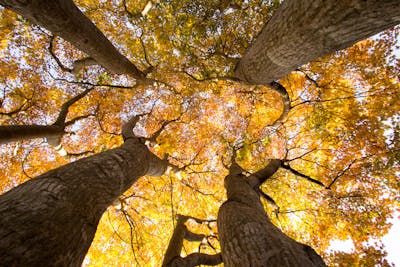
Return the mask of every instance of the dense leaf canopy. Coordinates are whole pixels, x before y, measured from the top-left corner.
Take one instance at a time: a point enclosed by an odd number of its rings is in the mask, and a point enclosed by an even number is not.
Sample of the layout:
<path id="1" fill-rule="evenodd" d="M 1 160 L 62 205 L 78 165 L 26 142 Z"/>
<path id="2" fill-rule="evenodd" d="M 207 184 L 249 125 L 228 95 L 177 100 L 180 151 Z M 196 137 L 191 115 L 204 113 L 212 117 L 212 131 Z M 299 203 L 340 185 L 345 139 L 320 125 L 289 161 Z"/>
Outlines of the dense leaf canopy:
<path id="1" fill-rule="evenodd" d="M 146 1 L 80 0 L 75 2 L 124 55 L 142 70 L 154 68 L 149 75 L 155 83 L 141 86 L 128 76 L 109 73 L 99 66 L 90 64 L 74 72 L 74 63 L 87 57 L 70 44 L 9 10 L 0 9 L 0 125 L 49 125 L 55 122 L 63 103 L 87 89 L 93 89 L 69 108 L 65 133 L 62 139 L 62 148 L 50 146 L 43 138 L 0 145 L 1 167 L 0 191 L 4 192 L 37 175 L 71 161 L 115 147 L 122 143 L 120 132 L 122 123 L 134 114 L 145 113 L 135 134 L 149 136 L 160 128 L 164 121 L 174 120 L 161 132 L 151 150 L 162 158 L 167 152 L 171 162 L 182 168 L 179 172 L 171 171 L 159 178 L 143 177 L 104 214 L 94 241 L 85 261 L 85 266 L 159 266 L 173 230 L 176 213 L 211 220 L 215 219 L 218 209 L 225 199 L 223 181 L 233 148 L 238 148 L 238 163 L 251 173 L 266 165 L 271 158 L 285 159 L 285 166 L 263 185 L 263 191 L 274 199 L 279 209 L 265 202 L 265 207 L 272 221 L 288 235 L 314 247 L 331 266 L 391 266 L 384 260 L 385 252 L 379 240 L 390 228 L 388 220 L 399 207 L 400 92 L 399 88 L 400 66 L 398 50 L 400 28 L 393 28 L 342 51 L 313 61 L 280 80 L 290 94 L 291 109 L 284 121 L 277 121 L 284 107 L 279 95 L 268 87 L 245 85 L 232 78 L 234 67 L 278 5 L 280 1 L 172 1 L 168 0 Z M 185 254 L 200 250 L 212 254 L 219 251 L 216 222 L 199 224 L 189 220 L 191 231 L 209 235 L 204 243 L 185 243 Z M 331 241 L 338 240 L 352 240 L 355 250 L 346 253 L 329 251 Z"/>

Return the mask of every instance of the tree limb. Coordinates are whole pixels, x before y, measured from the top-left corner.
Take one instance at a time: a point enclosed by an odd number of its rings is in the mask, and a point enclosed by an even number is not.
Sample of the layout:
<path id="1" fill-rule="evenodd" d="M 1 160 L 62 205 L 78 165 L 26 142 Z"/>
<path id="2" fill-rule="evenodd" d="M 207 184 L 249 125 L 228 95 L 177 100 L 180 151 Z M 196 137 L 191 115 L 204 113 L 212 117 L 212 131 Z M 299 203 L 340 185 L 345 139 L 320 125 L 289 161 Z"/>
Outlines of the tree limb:
<path id="1" fill-rule="evenodd" d="M 156 142 L 156 140 L 164 129 L 165 129 L 165 127 L 171 123 L 176 121 L 179 120 L 180 117 L 172 120 L 164 121 L 159 129 L 150 136 L 151 137 L 145 138 L 147 141 L 153 142 Z"/>
<path id="2" fill-rule="evenodd" d="M 69 108 L 72 105 L 81 99 L 89 93 L 93 88 L 93 87 L 90 88 L 85 90 L 79 94 L 75 96 L 63 104 L 62 103 L 61 109 L 59 113 L 58 117 L 54 125 L 60 125 L 64 126 L 65 124 L 65 120 L 67 116 Z"/>
<path id="3" fill-rule="evenodd" d="M 179 257 L 183 246 L 183 240 L 185 239 L 189 241 L 200 241 L 207 236 L 200 234 L 196 234 L 189 231 L 186 226 L 185 223 L 188 219 L 192 219 L 199 223 L 208 222 L 210 220 L 202 220 L 191 216 L 187 216 L 179 214 L 177 216 L 177 223 L 165 254 L 162 266 L 165 267 L 174 267 L 183 266 L 187 267 L 192 266 L 196 266 L 202 264 L 212 265 L 216 265 L 222 262 L 221 254 L 211 255 L 200 253 L 194 253 L 189 255 L 185 257 Z"/>
<path id="4" fill-rule="evenodd" d="M 287 117 L 291 107 L 291 104 L 289 95 L 285 87 L 279 83 L 274 81 L 269 84 L 270 89 L 271 88 L 275 90 L 282 98 L 283 106 L 283 110 L 279 118 L 275 120 L 275 121 L 272 125 L 272 126 L 277 124 L 281 122 Z"/>
<path id="5" fill-rule="evenodd" d="M 166 266 L 171 267 L 193 267 L 197 266 L 202 265 L 214 266 L 219 264 L 222 263 L 222 257 L 221 253 L 216 254 L 212 255 L 201 253 L 192 253 L 183 258 L 181 257 L 176 258 L 168 265 Z"/>
<path id="6" fill-rule="evenodd" d="M 253 174 L 248 177 L 248 180 L 250 184 L 253 188 L 258 187 L 269 178 L 278 170 L 281 165 L 282 161 L 278 159 L 271 159 L 268 165 L 262 169 Z"/>
<path id="7" fill-rule="evenodd" d="M 144 114 L 140 114 L 134 116 L 123 125 L 121 134 L 125 142 L 127 139 L 134 138 L 138 138 L 134 135 L 133 130 L 139 120 L 141 116 L 146 115 Z"/>
<path id="8" fill-rule="evenodd" d="M 327 188 L 323 183 L 300 172 L 294 169 L 289 165 L 285 164 L 283 164 L 280 166 L 284 169 L 288 170 L 295 175 L 300 177 L 304 178 L 310 182 L 316 184 L 325 188 Z"/>
<path id="9" fill-rule="evenodd" d="M 47 138 L 48 143 L 53 146 L 58 146 L 65 131 L 67 124 L 65 120 L 67 116 L 69 107 L 81 99 L 93 89 L 91 88 L 87 89 L 74 97 L 70 99 L 62 105 L 56 122 L 51 125 L 10 125 L 0 126 L 0 144 L 8 143 L 13 141 L 17 141 L 26 139 L 41 138 Z M 73 119 L 68 123 L 68 125 L 77 120 Z M 81 118 L 85 116 L 81 116 Z"/>

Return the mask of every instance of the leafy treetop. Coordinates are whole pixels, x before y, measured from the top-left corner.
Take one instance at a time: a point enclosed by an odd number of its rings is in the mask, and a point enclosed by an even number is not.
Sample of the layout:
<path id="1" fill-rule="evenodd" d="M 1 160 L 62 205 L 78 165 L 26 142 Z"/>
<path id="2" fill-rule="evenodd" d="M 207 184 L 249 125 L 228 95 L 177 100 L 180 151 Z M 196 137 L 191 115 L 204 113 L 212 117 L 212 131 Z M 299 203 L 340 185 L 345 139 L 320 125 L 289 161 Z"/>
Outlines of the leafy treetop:
<path id="1" fill-rule="evenodd" d="M 370 244 L 387 233 L 390 226 L 387 221 L 398 208 L 399 176 L 399 94 L 400 60 L 394 51 L 398 48 L 399 28 L 394 28 L 337 53 L 316 60 L 298 69 L 279 81 L 289 93 L 291 104 L 288 116 L 282 121 L 277 121 L 284 107 L 279 95 L 268 87 L 245 85 L 232 79 L 234 66 L 278 5 L 279 1 L 174 1 L 165 0 L 151 1 L 102 1 L 80 0 L 75 3 L 93 21 L 118 49 L 142 70 L 153 68 L 149 76 L 156 81 L 150 85 L 138 85 L 128 76 L 111 74 L 86 60 L 86 56 L 70 44 L 8 10 L 1 8 L 0 79 L 0 125 L 49 125 L 56 120 L 62 104 L 89 87 L 94 89 L 69 108 L 67 119 L 82 118 L 67 126 L 62 141 L 63 153 L 39 139 L 1 145 L 1 174 L 0 187 L 3 192 L 39 174 L 81 157 L 100 152 L 121 144 L 120 130 L 122 123 L 134 114 L 149 113 L 138 122 L 137 134 L 148 137 L 167 121 L 171 121 L 150 145 L 153 152 L 162 157 L 166 154 L 175 165 L 181 167 L 179 172 L 170 172 L 160 178 L 144 177 L 114 203 L 104 215 L 94 241 L 85 261 L 85 266 L 122 266 L 133 263 L 139 266 L 156 266 L 160 264 L 175 224 L 174 218 L 178 213 L 213 221 L 224 198 L 223 179 L 232 151 L 238 148 L 237 159 L 241 166 L 250 172 L 260 169 L 273 157 L 284 161 L 281 169 L 261 187 L 278 205 L 279 209 L 265 202 L 265 206 L 271 218 L 286 234 L 312 246 L 333 266 L 363 266 L 379 264 L 386 267 L 384 246 Z M 185 253 L 197 251 L 213 254 L 219 251 L 216 223 L 199 223 L 189 219 L 186 224 L 192 231 L 208 236 L 202 243 L 184 243 Z M 329 251 L 330 242 L 337 239 L 353 241 L 355 249 L 349 253 Z M 88 63 L 83 67 L 72 71 L 79 62 Z"/>

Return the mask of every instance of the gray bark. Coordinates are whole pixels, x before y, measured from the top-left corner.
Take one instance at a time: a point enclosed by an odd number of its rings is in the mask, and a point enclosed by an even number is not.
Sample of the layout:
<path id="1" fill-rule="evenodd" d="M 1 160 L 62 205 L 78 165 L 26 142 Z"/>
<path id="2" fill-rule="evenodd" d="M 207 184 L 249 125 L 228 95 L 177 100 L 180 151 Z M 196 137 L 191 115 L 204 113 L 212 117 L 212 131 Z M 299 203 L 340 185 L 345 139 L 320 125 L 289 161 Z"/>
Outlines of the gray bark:
<path id="1" fill-rule="evenodd" d="M 33 23 L 43 26 L 54 34 L 59 36 L 66 40 L 91 57 L 99 64 L 111 72 L 119 74 L 127 74 L 141 82 L 146 81 L 145 77 L 145 73 L 142 72 L 116 49 L 108 39 L 103 34 L 76 6 L 72 0 L 54 0 L 50 1 L 44 0 L 0 0 L 0 4 L 20 14 L 28 19 Z"/>
<path id="2" fill-rule="evenodd" d="M 144 175 L 160 176 L 165 170 L 167 164 L 151 153 L 145 145 L 136 138 L 128 138 L 122 146 L 66 165 L 43 174 L 7 192 L 0 197 L 0 257 L 2 266 L 80 266 L 91 243 L 95 234 L 98 222 L 106 208 L 110 205 L 140 177 Z"/>
<path id="3" fill-rule="evenodd" d="M 319 57 L 350 46 L 356 42 L 366 38 L 400 23 L 400 5 L 399 0 L 341 0 L 337 1 L 331 0 L 285 0 L 273 15 L 255 41 L 248 50 L 236 67 L 235 73 L 236 77 L 249 83 L 266 85 L 286 75 L 294 69 Z"/>
<path id="4" fill-rule="evenodd" d="M 249 179 L 240 173 L 240 168 L 231 168 L 230 173 L 225 179 L 225 185 L 227 192 L 228 199 L 221 207 L 218 214 L 218 230 L 221 246 L 223 263 L 227 267 L 234 267 L 238 266 L 247 267 L 262 267 L 266 266 L 273 267 L 322 267 L 326 266 L 318 254 L 310 247 L 297 242 L 287 236 L 274 225 L 270 221 L 263 207 L 258 194 L 255 189 L 263 181 L 268 178 L 278 169 L 280 164 L 278 160 L 273 160 L 265 169 L 258 172 Z"/>

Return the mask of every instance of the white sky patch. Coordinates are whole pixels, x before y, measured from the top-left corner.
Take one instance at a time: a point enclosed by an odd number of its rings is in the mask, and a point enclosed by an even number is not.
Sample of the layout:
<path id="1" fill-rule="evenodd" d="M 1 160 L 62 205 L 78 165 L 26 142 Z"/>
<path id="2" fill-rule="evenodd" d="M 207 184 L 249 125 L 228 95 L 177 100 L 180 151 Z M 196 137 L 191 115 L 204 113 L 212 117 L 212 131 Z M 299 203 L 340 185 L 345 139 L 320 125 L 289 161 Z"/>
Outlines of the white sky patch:
<path id="1" fill-rule="evenodd" d="M 399 255 L 400 251 L 400 213 L 395 213 L 394 218 L 387 221 L 392 224 L 392 226 L 388 233 L 383 237 L 379 240 L 383 243 L 388 254 L 386 258 L 389 262 L 394 264 L 400 267 L 400 259 Z M 337 239 L 330 242 L 329 251 L 333 251 L 352 252 L 355 248 L 353 243 L 351 239 L 344 240 L 337 240 Z"/>
<path id="2" fill-rule="evenodd" d="M 390 220 L 389 221 L 393 224 L 387 235 L 386 235 L 381 239 L 384 244 L 388 253 L 387 257 L 388 261 L 394 263 L 395 265 L 400 267 L 400 255 L 399 257 L 400 251 L 400 213 L 396 213 L 394 218 Z"/>
<path id="3" fill-rule="evenodd" d="M 396 129 L 396 125 L 398 127 L 400 123 L 400 114 L 395 114 L 383 122 L 384 125 L 387 126 L 387 130 L 386 128 L 383 135 L 384 135 L 386 139 L 385 143 L 390 144 L 394 141 L 394 133 Z"/>
<path id="4" fill-rule="evenodd" d="M 343 240 L 345 241 L 336 239 L 330 242 L 330 245 L 328 250 L 333 251 L 337 251 L 350 252 L 354 250 L 355 248 L 353 243 L 351 239 Z"/>

